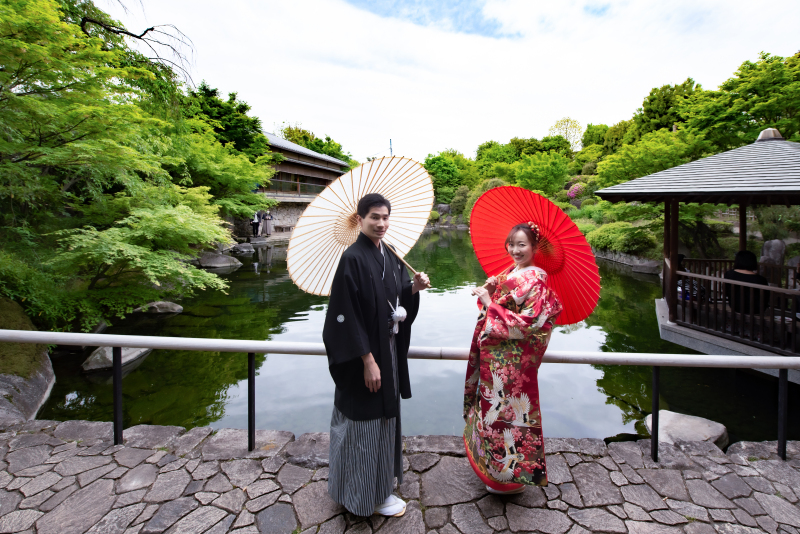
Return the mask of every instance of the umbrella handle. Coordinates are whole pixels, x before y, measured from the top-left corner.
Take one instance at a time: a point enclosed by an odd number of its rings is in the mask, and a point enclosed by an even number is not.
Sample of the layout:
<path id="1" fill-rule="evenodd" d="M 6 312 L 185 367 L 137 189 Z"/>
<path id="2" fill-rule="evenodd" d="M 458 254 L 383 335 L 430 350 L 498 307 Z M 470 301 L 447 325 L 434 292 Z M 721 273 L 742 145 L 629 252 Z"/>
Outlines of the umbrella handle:
<path id="1" fill-rule="evenodd" d="M 414 273 L 414 275 L 418 274 L 416 270 L 401 257 L 399 255 L 395 249 L 387 242 L 386 241 L 387 247 L 385 248 L 387 248 L 409 269 Z"/>

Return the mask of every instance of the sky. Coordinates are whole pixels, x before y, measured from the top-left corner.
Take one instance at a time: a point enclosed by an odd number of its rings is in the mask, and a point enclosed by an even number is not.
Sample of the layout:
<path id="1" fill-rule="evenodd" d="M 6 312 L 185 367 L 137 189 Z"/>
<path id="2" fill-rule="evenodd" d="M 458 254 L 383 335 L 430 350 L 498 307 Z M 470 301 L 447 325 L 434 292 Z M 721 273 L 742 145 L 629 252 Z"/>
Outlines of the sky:
<path id="1" fill-rule="evenodd" d="M 232 92 L 252 106 L 252 114 L 260 118 L 265 131 L 274 131 L 284 122 L 299 123 L 319 136 L 330 135 L 360 162 L 371 156 L 388 156 L 390 138 L 394 154 L 424 161 L 426 155 L 453 148 L 472 158 L 478 145 L 489 140 L 506 142 L 513 137 L 543 137 L 557 120 L 569 116 L 582 124 L 612 124 L 630 118 L 652 88 L 691 78 L 711 90 L 733 75 L 743 61 L 756 61 L 761 51 L 786 57 L 800 51 L 800 3 L 796 0 L 749 1 L 735 0 L 610 1 L 472 0 L 225 0 L 142 0 L 123 11 L 115 0 L 96 1 L 134 32 L 155 24 L 173 24 L 192 40 L 190 76 L 197 85 L 202 79 L 225 95 Z"/>

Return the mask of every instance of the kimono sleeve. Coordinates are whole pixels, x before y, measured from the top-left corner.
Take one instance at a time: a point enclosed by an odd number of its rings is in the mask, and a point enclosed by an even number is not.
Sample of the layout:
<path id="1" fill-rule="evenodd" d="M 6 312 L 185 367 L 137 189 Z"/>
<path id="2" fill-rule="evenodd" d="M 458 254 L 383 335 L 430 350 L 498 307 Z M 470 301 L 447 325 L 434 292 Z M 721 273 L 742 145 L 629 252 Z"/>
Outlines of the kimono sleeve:
<path id="1" fill-rule="evenodd" d="M 518 313 L 494 302 L 487 308 L 487 318 L 485 332 L 488 337 L 501 340 L 514 339 L 523 339 L 543 330 L 550 330 L 562 309 L 562 305 L 553 291 L 542 284 L 532 290 Z"/>
<path id="2" fill-rule="evenodd" d="M 369 337 L 365 326 L 364 313 L 362 309 L 361 292 L 366 289 L 360 275 L 357 259 L 348 255 L 343 255 L 333 279 L 328 309 L 323 330 L 323 338 L 330 366 L 345 363 L 370 353 Z"/>

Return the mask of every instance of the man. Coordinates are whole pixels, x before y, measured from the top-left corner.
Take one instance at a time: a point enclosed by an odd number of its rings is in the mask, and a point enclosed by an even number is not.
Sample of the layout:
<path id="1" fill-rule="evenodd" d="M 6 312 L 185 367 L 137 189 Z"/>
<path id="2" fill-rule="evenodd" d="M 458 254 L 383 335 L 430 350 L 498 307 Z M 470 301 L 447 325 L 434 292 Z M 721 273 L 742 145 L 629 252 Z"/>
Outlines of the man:
<path id="1" fill-rule="evenodd" d="M 406 503 L 392 494 L 394 478 L 401 484 L 403 475 L 400 412 L 400 398 L 411 398 L 407 358 L 411 327 L 419 307 L 419 291 L 431 287 L 425 273 L 416 274 L 412 282 L 405 268 L 382 240 L 389 227 L 390 202 L 379 194 L 367 194 L 358 202 L 357 218 L 361 231 L 356 242 L 343 253 L 333 280 L 329 305 L 323 332 L 330 372 L 336 386 L 330 436 L 330 467 L 328 490 L 331 497 L 353 514 L 367 516 L 376 513 L 388 516 L 401 516 L 405 511 Z"/>

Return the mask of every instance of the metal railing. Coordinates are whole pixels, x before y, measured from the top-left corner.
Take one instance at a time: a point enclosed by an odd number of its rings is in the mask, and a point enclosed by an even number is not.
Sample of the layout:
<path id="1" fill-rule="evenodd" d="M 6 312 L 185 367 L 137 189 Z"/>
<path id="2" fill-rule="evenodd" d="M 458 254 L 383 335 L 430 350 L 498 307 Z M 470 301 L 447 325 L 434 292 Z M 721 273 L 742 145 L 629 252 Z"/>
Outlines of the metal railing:
<path id="1" fill-rule="evenodd" d="M 255 353 L 326 356 L 324 344 L 318 343 L 162 337 L 4 330 L 0 329 L 0 342 L 10 342 L 58 345 L 112 347 L 113 362 L 114 438 L 115 445 L 123 444 L 122 411 L 122 374 L 121 347 L 179 350 L 248 353 L 248 451 L 255 449 Z M 658 462 L 659 388 L 660 366 L 685 367 L 738 368 L 779 369 L 778 455 L 785 460 L 788 418 L 788 369 L 800 369 L 800 357 L 768 356 L 687 355 L 644 353 L 612 353 L 585 351 L 547 351 L 543 357 L 543 363 L 556 363 L 610 365 L 630 365 L 653 366 L 651 441 L 651 457 Z M 448 347 L 410 347 L 408 357 L 414 359 L 467 360 L 469 349 Z"/>

